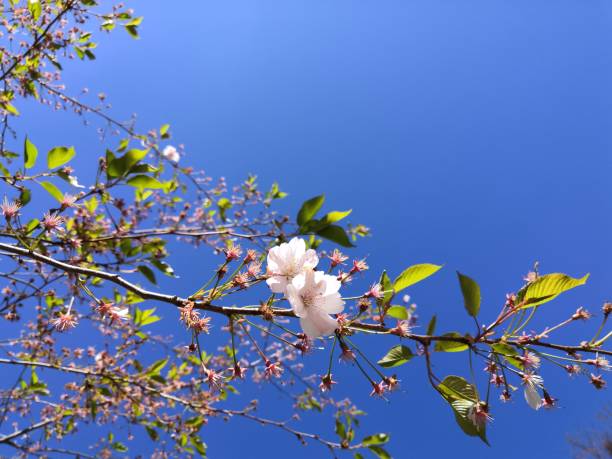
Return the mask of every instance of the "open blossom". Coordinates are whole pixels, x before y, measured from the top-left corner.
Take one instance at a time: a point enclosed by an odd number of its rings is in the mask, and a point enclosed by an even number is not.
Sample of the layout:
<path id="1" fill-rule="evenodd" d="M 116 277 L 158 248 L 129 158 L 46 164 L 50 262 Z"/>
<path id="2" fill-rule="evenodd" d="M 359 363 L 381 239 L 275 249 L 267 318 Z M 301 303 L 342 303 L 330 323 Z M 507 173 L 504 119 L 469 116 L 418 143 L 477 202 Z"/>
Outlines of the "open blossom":
<path id="1" fill-rule="evenodd" d="M 111 322 L 120 321 L 124 321 L 128 319 L 129 317 L 129 308 L 127 307 L 112 307 L 109 313 L 110 319 L 111 317 Z"/>
<path id="2" fill-rule="evenodd" d="M 371 298 L 379 299 L 383 297 L 384 293 L 382 285 L 379 283 L 374 283 L 370 288 L 364 295 L 366 297 L 373 297 Z"/>
<path id="3" fill-rule="evenodd" d="M 294 277 L 308 269 L 314 269 L 317 265 L 319 260 L 316 252 L 312 249 L 306 249 L 306 245 L 304 240 L 300 238 L 294 238 L 288 243 L 283 243 L 278 246 L 274 247 L 268 252 L 267 261 L 267 273 L 269 277 L 266 281 L 273 293 L 285 293 L 288 285 Z"/>
<path id="4" fill-rule="evenodd" d="M 51 321 L 51 324 L 57 331 L 62 332 L 74 328 L 78 323 L 77 318 L 69 312 L 62 313 L 56 318 Z"/>
<path id="5" fill-rule="evenodd" d="M 54 231 L 59 229 L 64 222 L 64 218 L 56 213 L 48 212 L 44 214 L 43 219 L 41 223 L 45 230 L 50 231 Z"/>
<path id="6" fill-rule="evenodd" d="M 488 408 L 487 404 L 483 402 L 478 402 L 469 408 L 467 415 L 470 420 L 478 430 L 484 429 L 487 423 L 492 421 L 492 417 L 489 415 Z"/>
<path id="7" fill-rule="evenodd" d="M 10 220 L 16 217 L 19 213 L 20 206 L 17 202 L 13 201 L 8 201 L 7 197 L 5 196 L 2 204 L 0 204 L 0 209 L 2 213 L 6 220 Z"/>
<path id="8" fill-rule="evenodd" d="M 60 203 L 63 208 L 72 207 L 75 203 L 77 199 L 77 197 L 73 195 L 68 194 L 64 194 Z"/>
<path id="9" fill-rule="evenodd" d="M 526 370 L 527 369 L 536 369 L 540 367 L 541 361 L 540 357 L 533 353 L 528 351 L 525 351 L 524 355 L 518 358 L 522 361 L 522 362 Z"/>
<path id="10" fill-rule="evenodd" d="M 322 377 L 321 378 L 321 382 L 319 385 L 319 389 L 323 392 L 331 391 L 333 385 L 337 383 L 337 382 L 332 379 L 332 374 L 328 374 Z"/>
<path id="11" fill-rule="evenodd" d="M 334 276 L 327 275 L 323 272 L 310 269 L 296 276 L 287 287 L 287 297 L 295 313 L 300 319 L 300 324 L 305 334 L 312 339 L 333 334 L 338 327 L 338 321 L 332 317 L 328 314 L 338 314 L 344 310 L 344 302 L 338 292 L 341 284 Z"/>
<path id="12" fill-rule="evenodd" d="M 170 145 L 168 145 L 163 149 L 162 154 L 164 157 L 170 161 L 177 163 L 179 161 L 180 157 L 180 156 L 177 150 L 174 146 Z"/>
<path id="13" fill-rule="evenodd" d="M 525 387 L 524 390 L 524 395 L 527 402 L 530 407 L 537 410 L 541 407 L 541 398 L 539 393 L 539 389 L 543 388 L 543 379 L 539 376 L 534 374 L 528 373 L 522 374 L 522 382 Z"/>

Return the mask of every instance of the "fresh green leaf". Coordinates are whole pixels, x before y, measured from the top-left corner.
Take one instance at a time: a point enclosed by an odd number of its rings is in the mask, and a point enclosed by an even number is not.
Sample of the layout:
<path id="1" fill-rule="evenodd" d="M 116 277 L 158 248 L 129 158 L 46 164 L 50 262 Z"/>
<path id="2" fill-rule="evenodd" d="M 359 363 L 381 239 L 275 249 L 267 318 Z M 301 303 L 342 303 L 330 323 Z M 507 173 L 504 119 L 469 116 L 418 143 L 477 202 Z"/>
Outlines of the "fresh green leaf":
<path id="1" fill-rule="evenodd" d="M 48 152 L 47 157 L 47 163 L 48 169 L 54 169 L 59 167 L 70 161 L 74 157 L 76 153 L 74 147 L 59 146 L 52 149 Z"/>
<path id="2" fill-rule="evenodd" d="M 352 210 L 348 210 L 346 211 L 334 211 L 330 212 L 324 216 L 321 220 L 321 222 L 325 225 L 332 224 L 337 222 L 345 218 L 349 215 L 351 214 Z"/>
<path id="3" fill-rule="evenodd" d="M 362 440 L 362 444 L 366 446 L 386 444 L 390 439 L 389 435 L 385 433 L 379 433 L 377 434 L 371 435 L 367 437 L 366 437 Z"/>
<path id="4" fill-rule="evenodd" d="M 463 296 L 465 308 L 470 316 L 475 317 L 478 315 L 480 309 L 481 297 L 480 288 L 476 281 L 469 277 L 458 272 L 457 274 Z"/>
<path id="5" fill-rule="evenodd" d="M 437 272 L 442 266 L 431 264 L 418 264 L 410 267 L 403 271 L 394 281 L 394 289 L 396 293 L 404 289 L 421 281 Z"/>
<path id="6" fill-rule="evenodd" d="M 44 188 L 47 192 L 59 202 L 63 201 L 63 196 L 62 192 L 52 183 L 50 182 L 46 182 L 42 181 L 44 182 L 38 182 L 40 186 Z"/>
<path id="7" fill-rule="evenodd" d="M 138 271 L 144 275 L 151 283 L 156 285 L 157 283 L 156 278 L 154 273 L 148 266 L 144 265 L 141 265 L 137 267 Z"/>
<path id="8" fill-rule="evenodd" d="M 437 319 L 436 315 L 433 315 L 428 325 L 426 334 L 430 336 L 434 334 L 436 326 Z"/>
<path id="9" fill-rule="evenodd" d="M 468 349 L 468 345 L 458 341 L 437 341 L 435 347 L 435 351 L 444 352 L 460 352 Z M 457 332 L 450 332 L 441 336 L 456 338 L 463 338 L 465 337 Z"/>
<path id="10" fill-rule="evenodd" d="M 581 278 L 574 278 L 562 273 L 553 273 L 551 274 L 543 275 L 527 286 L 526 290 L 522 299 L 524 303 L 523 308 L 534 307 L 545 303 L 555 298 L 560 294 L 576 287 L 585 284 L 590 274 L 587 274 Z"/>
<path id="11" fill-rule="evenodd" d="M 321 208 L 325 200 L 325 195 L 321 195 L 310 199 L 304 202 L 301 207 L 298 213 L 297 218 L 297 223 L 300 227 L 311 220 Z"/>
<path id="12" fill-rule="evenodd" d="M 24 164 L 26 169 L 33 168 L 36 162 L 38 154 L 38 150 L 34 144 L 26 136 L 24 144 Z"/>
<path id="13" fill-rule="evenodd" d="M 133 166 L 134 166 L 148 154 L 148 150 L 131 149 L 121 157 L 112 159 L 108 165 L 107 173 L 110 178 L 121 177 L 128 173 Z"/>
<path id="14" fill-rule="evenodd" d="M 392 459 L 391 455 L 383 448 L 377 445 L 373 445 L 368 447 L 373 454 L 375 455 L 380 459 Z"/>
<path id="15" fill-rule="evenodd" d="M 384 357 L 380 359 L 377 363 L 381 366 L 385 368 L 390 368 L 399 366 L 405 364 L 413 358 L 413 355 L 411 351 L 408 347 L 401 345 L 397 345 L 390 349 Z"/>
<path id="16" fill-rule="evenodd" d="M 152 177 L 145 175 L 135 175 L 134 177 L 130 178 L 127 182 L 128 185 L 132 186 L 141 190 L 146 189 L 167 189 L 167 183 L 163 183 Z"/>
<path id="17" fill-rule="evenodd" d="M 354 246 L 351 242 L 346 232 L 342 227 L 335 225 L 330 225 L 316 232 L 321 237 L 332 241 L 344 247 L 352 247 Z"/>
<path id="18" fill-rule="evenodd" d="M 407 310 L 404 306 L 398 305 L 393 305 L 387 310 L 386 315 L 400 320 L 405 320 L 408 318 L 408 314 Z"/>

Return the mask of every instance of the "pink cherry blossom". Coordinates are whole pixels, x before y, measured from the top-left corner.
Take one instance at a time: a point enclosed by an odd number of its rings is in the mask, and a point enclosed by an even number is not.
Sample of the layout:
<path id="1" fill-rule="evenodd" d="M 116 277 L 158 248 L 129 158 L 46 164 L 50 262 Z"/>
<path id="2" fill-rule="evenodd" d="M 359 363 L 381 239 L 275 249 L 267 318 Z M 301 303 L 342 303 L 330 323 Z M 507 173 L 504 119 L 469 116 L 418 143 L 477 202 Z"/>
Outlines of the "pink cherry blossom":
<path id="1" fill-rule="evenodd" d="M 267 272 L 269 277 L 266 281 L 273 293 L 286 293 L 287 285 L 291 282 L 293 278 L 307 269 L 314 269 L 317 265 L 319 261 L 317 254 L 313 249 L 306 249 L 306 244 L 304 240 L 300 238 L 294 238 L 288 243 L 283 243 L 278 246 L 274 247 L 268 252 L 267 261 Z"/>

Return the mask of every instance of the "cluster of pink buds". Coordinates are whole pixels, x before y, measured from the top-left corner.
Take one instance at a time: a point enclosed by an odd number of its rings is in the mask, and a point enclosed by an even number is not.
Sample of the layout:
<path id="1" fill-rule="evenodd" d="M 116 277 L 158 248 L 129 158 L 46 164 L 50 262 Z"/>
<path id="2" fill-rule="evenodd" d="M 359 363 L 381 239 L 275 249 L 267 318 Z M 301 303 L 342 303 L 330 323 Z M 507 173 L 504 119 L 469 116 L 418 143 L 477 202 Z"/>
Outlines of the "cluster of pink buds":
<path id="1" fill-rule="evenodd" d="M 192 329 L 198 333 L 202 332 L 207 333 L 209 332 L 211 319 L 210 317 L 205 317 L 201 318 L 198 311 L 195 308 L 195 304 L 189 301 L 184 303 L 184 306 L 179 307 L 180 319 L 185 325 L 188 329 Z"/>

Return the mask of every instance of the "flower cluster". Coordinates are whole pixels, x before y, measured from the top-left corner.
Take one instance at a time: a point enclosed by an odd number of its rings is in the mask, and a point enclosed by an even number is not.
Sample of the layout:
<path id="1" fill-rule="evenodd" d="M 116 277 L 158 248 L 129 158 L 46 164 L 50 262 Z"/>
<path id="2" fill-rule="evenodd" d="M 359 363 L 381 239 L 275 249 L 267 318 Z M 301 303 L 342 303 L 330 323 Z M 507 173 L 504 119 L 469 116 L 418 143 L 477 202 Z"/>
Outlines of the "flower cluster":
<path id="1" fill-rule="evenodd" d="M 306 244 L 304 240 L 296 237 L 287 243 L 283 243 L 269 250 L 267 258 L 267 273 L 268 277 L 266 281 L 272 292 L 284 294 L 296 315 L 300 318 L 300 324 L 307 337 L 312 339 L 333 334 L 338 327 L 338 322 L 329 314 L 340 314 L 344 309 L 344 303 L 339 292 L 341 282 L 334 276 L 315 270 L 319 259 L 314 249 L 306 249 Z"/>

